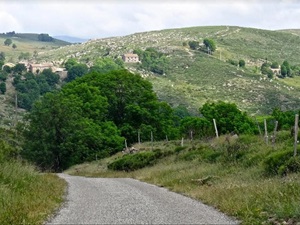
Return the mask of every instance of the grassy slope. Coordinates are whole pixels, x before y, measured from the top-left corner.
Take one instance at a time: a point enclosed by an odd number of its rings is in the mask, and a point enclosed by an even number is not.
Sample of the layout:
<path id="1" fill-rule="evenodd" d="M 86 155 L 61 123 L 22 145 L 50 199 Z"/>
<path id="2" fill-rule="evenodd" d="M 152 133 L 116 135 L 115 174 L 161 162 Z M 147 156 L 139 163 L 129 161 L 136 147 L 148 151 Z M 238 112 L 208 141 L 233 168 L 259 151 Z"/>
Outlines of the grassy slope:
<path id="1" fill-rule="evenodd" d="M 69 43 L 60 40 L 56 40 L 56 38 L 54 42 L 42 42 L 38 41 L 38 34 L 29 34 L 23 33 L 25 34 L 18 34 L 17 33 L 15 37 L 8 37 L 4 35 L 0 35 L 0 52 L 4 52 L 6 56 L 6 62 L 18 63 L 18 58 L 21 52 L 26 53 L 24 52 L 29 52 L 32 57 L 35 51 L 39 52 L 43 52 L 58 48 L 62 46 L 65 46 L 69 44 Z M 16 50 L 11 47 L 12 45 L 8 46 L 4 46 L 4 41 L 8 38 L 12 39 L 13 43 L 17 45 L 17 46 Z"/>
<path id="2" fill-rule="evenodd" d="M 118 57 L 137 48 L 154 47 L 167 54 L 170 60 L 170 64 L 165 76 L 149 76 L 148 78 L 153 84 L 155 90 L 161 99 L 167 101 L 175 106 L 179 104 L 185 105 L 195 113 L 206 100 L 223 100 L 237 103 L 240 108 L 252 114 L 260 114 L 269 112 L 275 107 L 282 107 L 282 109 L 291 109 L 298 108 L 299 102 L 299 87 L 291 82 L 286 84 L 283 80 L 270 81 L 262 79 L 257 70 L 265 59 L 281 63 L 286 59 L 293 65 L 299 64 L 300 53 L 299 49 L 300 43 L 300 37 L 287 32 L 262 30 L 249 28 L 217 26 L 215 27 L 195 27 L 179 29 L 174 29 L 141 33 L 120 37 L 93 40 L 83 44 L 72 45 L 49 51 L 39 55 L 40 59 L 53 60 L 62 60 L 69 57 L 75 57 L 84 62 L 91 63 L 96 59 L 105 55 L 109 52 L 109 57 Z M 212 57 L 198 51 L 194 51 L 182 46 L 183 42 L 194 40 L 202 41 L 206 37 L 213 38 L 217 44 L 217 50 Z M 245 71 L 239 69 L 225 62 L 228 59 L 244 59 L 247 64 Z M 136 65 L 126 64 L 130 70 L 136 71 Z M 137 71 L 144 75 L 154 75 L 144 71 Z"/>
<path id="3" fill-rule="evenodd" d="M 66 184 L 64 180 L 59 179 L 56 175 L 46 174 L 39 174 L 32 166 L 12 161 L 10 162 L 4 162 L 0 164 L 0 223 L 4 225 L 13 224 L 43 224 L 49 215 L 53 213 L 55 209 L 57 209 L 62 202 Z"/>
<path id="4" fill-rule="evenodd" d="M 68 45 L 69 43 L 55 39 L 55 42 L 42 42 L 38 41 L 38 34 L 29 34 L 23 33 L 25 34 L 16 34 L 17 37 L 9 37 L 17 46 L 16 50 L 9 46 L 4 46 L 4 42 L 8 37 L 4 35 L 0 34 L 0 52 L 4 52 L 6 57 L 6 62 L 10 62 L 15 63 L 19 62 L 18 58 L 21 53 L 25 53 L 28 52 L 32 58 L 35 51 L 41 54 L 46 51 L 52 50 L 60 47 Z M 7 81 L 6 80 L 7 91 L 5 95 L 0 95 L 0 127 L 11 127 L 15 120 L 14 106 L 15 92 L 13 87 L 11 83 L 13 78 L 9 77 Z M 23 110 L 19 108 L 19 116 L 23 114 Z"/>
<path id="5" fill-rule="evenodd" d="M 108 170 L 107 165 L 117 159 L 122 157 L 122 152 L 111 157 L 99 161 L 75 166 L 66 171 L 68 174 L 98 177 L 130 177 L 158 185 L 194 198 L 202 201 L 207 204 L 211 205 L 230 215 L 238 218 L 244 224 L 284 224 L 284 221 L 295 222 L 300 222 L 299 190 L 300 186 L 299 180 L 300 174 L 291 174 L 285 177 L 273 176 L 266 176 L 264 170 L 264 166 L 263 162 L 269 154 L 284 149 L 292 149 L 293 144 L 288 132 L 279 132 L 277 139 L 277 144 L 274 148 L 265 144 L 262 138 L 258 137 L 241 136 L 238 141 L 231 140 L 230 145 L 221 136 L 219 140 L 212 140 L 208 142 L 202 142 L 194 141 L 193 144 L 185 142 L 185 148 L 180 148 L 180 141 L 165 143 L 154 142 L 154 149 L 160 149 L 164 152 L 168 152 L 168 156 L 158 161 L 154 166 L 148 167 L 131 172 L 119 172 Z M 147 150 L 151 149 L 151 143 L 146 143 L 141 146 L 136 146 Z M 197 182 L 198 179 L 204 180 L 204 183 Z"/>

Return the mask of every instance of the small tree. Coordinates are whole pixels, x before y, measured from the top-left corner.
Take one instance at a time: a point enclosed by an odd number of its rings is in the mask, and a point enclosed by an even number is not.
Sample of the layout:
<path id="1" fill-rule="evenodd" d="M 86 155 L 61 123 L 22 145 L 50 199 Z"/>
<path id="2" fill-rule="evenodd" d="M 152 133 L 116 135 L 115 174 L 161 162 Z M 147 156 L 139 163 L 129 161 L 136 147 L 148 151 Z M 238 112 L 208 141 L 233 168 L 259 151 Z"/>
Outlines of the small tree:
<path id="1" fill-rule="evenodd" d="M 206 38 L 205 38 L 203 42 L 203 43 L 206 47 L 208 49 L 208 53 L 210 52 L 214 52 L 216 49 L 216 45 L 214 41 L 214 40 Z"/>
<path id="2" fill-rule="evenodd" d="M 7 46 L 8 46 L 12 44 L 12 40 L 11 39 L 7 39 L 4 41 L 4 45 Z"/>
<path id="3" fill-rule="evenodd" d="M 14 43 L 12 46 L 13 49 L 16 49 L 17 47 L 18 46 Z"/>
<path id="4" fill-rule="evenodd" d="M 189 41 L 188 44 L 191 49 L 196 50 L 199 46 L 199 42 L 195 41 Z"/>
<path id="5" fill-rule="evenodd" d="M 3 94 L 5 94 L 6 90 L 6 83 L 2 82 L 1 84 L 0 82 L 0 92 Z"/>
<path id="6" fill-rule="evenodd" d="M 239 67 L 245 67 L 245 63 L 246 65 L 245 60 L 241 59 L 241 61 L 240 59 L 238 65 L 239 63 Z"/>
<path id="7" fill-rule="evenodd" d="M 279 63 L 278 62 L 274 62 L 271 64 L 271 68 L 276 69 L 280 68 L 279 67 Z"/>

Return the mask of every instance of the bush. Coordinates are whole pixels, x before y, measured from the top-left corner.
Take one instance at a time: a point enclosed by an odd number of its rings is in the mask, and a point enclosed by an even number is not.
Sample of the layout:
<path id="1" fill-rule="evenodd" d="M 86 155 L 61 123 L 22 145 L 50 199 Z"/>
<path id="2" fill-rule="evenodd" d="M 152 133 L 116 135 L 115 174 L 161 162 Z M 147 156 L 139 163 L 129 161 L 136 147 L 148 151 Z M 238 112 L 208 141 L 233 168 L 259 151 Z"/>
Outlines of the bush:
<path id="1" fill-rule="evenodd" d="M 154 151 L 140 152 L 135 154 L 131 154 L 125 155 L 121 158 L 116 160 L 108 165 L 108 169 L 121 171 L 125 171 L 127 172 L 139 169 L 148 166 L 155 164 L 156 160 L 162 157 L 163 153 L 159 149 Z"/>
<path id="2" fill-rule="evenodd" d="M 283 173 L 285 169 L 287 163 L 291 158 L 293 156 L 293 152 L 290 150 L 284 150 L 286 151 L 275 152 L 269 155 L 264 162 L 264 168 L 265 172 L 269 175 L 278 175 Z M 291 163 L 292 165 L 292 162 Z"/>
<path id="3" fill-rule="evenodd" d="M 280 166 L 279 170 L 278 171 L 279 174 L 282 175 L 286 175 L 284 174 L 291 173 L 300 172 L 300 158 L 298 155 L 297 157 L 293 157 L 288 160 L 284 165 Z"/>
<path id="4" fill-rule="evenodd" d="M 16 159 L 17 158 L 19 154 L 19 150 L 11 146 L 4 141 L 2 140 L 0 140 L 0 163 L 6 161 L 8 161 L 12 159 Z"/>

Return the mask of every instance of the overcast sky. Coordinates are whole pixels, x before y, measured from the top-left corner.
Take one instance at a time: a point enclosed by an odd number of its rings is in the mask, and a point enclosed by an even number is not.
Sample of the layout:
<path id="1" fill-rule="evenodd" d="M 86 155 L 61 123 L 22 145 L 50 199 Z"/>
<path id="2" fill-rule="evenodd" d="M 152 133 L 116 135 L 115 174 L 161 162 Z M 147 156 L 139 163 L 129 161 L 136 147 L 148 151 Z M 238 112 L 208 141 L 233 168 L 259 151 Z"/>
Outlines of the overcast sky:
<path id="1" fill-rule="evenodd" d="M 98 38 L 127 35 L 132 33 L 170 28 L 175 28 L 195 26 L 224 25 L 230 25 L 259 28 L 272 30 L 294 28 L 300 28 L 300 0 L 180 0 L 72 0 L 0 0 L 0 33 L 14 31 L 18 33 L 47 33 L 52 36 L 61 35 L 67 35 L 82 38 Z"/>

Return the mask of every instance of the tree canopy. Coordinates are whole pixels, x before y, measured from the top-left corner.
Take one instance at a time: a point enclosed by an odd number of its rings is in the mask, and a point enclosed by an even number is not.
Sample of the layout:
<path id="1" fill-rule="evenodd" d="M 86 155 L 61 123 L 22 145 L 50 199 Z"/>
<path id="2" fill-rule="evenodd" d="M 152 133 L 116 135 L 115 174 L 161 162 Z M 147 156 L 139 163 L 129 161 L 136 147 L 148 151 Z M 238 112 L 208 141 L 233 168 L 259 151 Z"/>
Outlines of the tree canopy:
<path id="1" fill-rule="evenodd" d="M 214 52 L 216 49 L 216 45 L 214 40 L 212 39 L 205 38 L 203 41 L 203 43 L 206 47 L 208 50 L 208 52 Z"/>
<path id="2" fill-rule="evenodd" d="M 10 46 L 12 44 L 12 40 L 9 38 L 7 38 L 4 42 L 5 47 L 6 46 Z"/>
<path id="3" fill-rule="evenodd" d="M 165 135 L 172 137 L 174 124 L 172 109 L 165 103 L 159 102 L 152 89 L 151 83 L 141 78 L 140 75 L 133 74 L 125 70 L 119 70 L 103 74 L 101 73 L 93 72 L 77 79 L 63 86 L 60 92 L 47 94 L 35 103 L 27 119 L 30 121 L 25 133 L 26 139 L 23 155 L 28 159 L 39 165 L 44 169 L 52 169 L 56 171 L 66 168 L 74 164 L 95 159 L 96 155 L 99 158 L 107 156 L 121 150 L 124 138 L 130 143 L 136 142 L 138 129 L 140 131 L 145 140 L 149 140 L 151 130 L 157 140 L 165 138 Z"/>
<path id="4" fill-rule="evenodd" d="M 220 101 L 216 102 L 208 102 L 203 105 L 199 110 L 202 115 L 209 121 L 214 121 L 212 120 L 216 118 L 218 130 L 220 134 L 224 134 L 234 132 L 239 134 L 244 133 L 252 134 L 256 132 L 256 128 L 253 122 L 247 115 L 247 114 L 242 112 L 238 109 L 236 104 L 232 103 L 227 103 Z"/>

